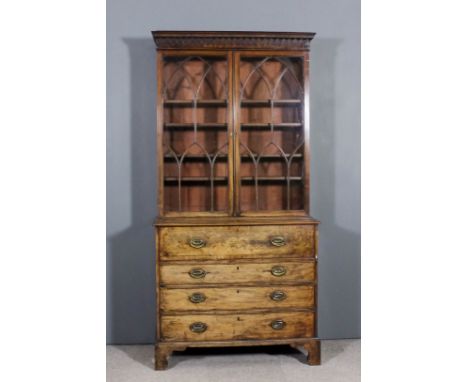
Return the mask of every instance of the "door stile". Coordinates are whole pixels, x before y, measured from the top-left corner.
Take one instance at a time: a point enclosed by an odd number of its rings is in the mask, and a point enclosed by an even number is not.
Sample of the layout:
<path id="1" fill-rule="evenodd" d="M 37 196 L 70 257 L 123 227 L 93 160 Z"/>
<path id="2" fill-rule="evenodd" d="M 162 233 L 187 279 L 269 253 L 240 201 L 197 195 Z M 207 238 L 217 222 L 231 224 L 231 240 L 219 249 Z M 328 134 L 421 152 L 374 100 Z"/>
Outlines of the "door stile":
<path id="1" fill-rule="evenodd" d="M 164 63 L 163 62 L 163 52 L 159 49 L 156 54 L 156 68 L 157 86 L 156 109 L 156 140 L 157 162 L 158 196 L 157 205 L 158 207 L 157 216 L 165 216 L 164 203 L 164 165 L 163 142 L 164 107 L 163 106 L 163 70 Z"/>
<path id="2" fill-rule="evenodd" d="M 234 166 L 234 181 L 233 185 L 234 197 L 234 216 L 240 216 L 240 165 L 240 151 L 239 147 L 240 141 L 240 108 L 239 91 L 240 87 L 239 72 L 239 67 L 240 53 L 234 50 L 233 55 L 233 61 L 232 72 L 233 76 L 232 91 L 233 101 L 232 105 L 233 115 L 233 133 L 234 141 L 233 148 L 234 154 L 233 158 Z"/>
<path id="3" fill-rule="evenodd" d="M 236 170 L 235 157 L 236 153 L 235 146 L 235 122 L 236 118 L 235 117 L 236 113 L 234 109 L 235 102 L 234 98 L 235 96 L 235 92 L 232 85 L 235 83 L 233 65 L 234 67 L 233 58 L 233 51 L 227 51 L 228 69 L 228 104 L 227 102 L 228 114 L 227 118 L 228 122 L 228 160 L 229 182 L 228 180 L 229 188 L 229 215 L 231 216 L 235 215 L 236 205 L 236 192 L 235 188 L 236 182 Z"/>
<path id="4" fill-rule="evenodd" d="M 309 60 L 309 53 L 305 52 L 303 55 L 303 87 L 304 91 L 303 100 L 304 104 L 303 109 L 303 116 L 304 150 L 304 210 L 306 214 L 310 214 L 310 166 L 310 109 L 309 68 L 310 61 Z"/>

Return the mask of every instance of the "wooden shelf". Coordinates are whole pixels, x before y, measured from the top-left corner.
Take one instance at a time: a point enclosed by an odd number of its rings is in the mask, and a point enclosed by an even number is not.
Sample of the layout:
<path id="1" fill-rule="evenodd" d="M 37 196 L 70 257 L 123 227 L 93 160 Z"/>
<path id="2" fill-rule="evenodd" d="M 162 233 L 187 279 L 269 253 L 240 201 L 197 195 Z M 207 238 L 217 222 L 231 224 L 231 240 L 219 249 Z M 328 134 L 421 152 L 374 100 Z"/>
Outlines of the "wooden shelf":
<path id="1" fill-rule="evenodd" d="M 194 123 L 165 123 L 164 126 L 165 129 L 182 129 L 180 130 L 194 129 L 195 125 Z M 226 129 L 227 131 L 227 123 L 197 123 L 197 129 Z"/>
<path id="2" fill-rule="evenodd" d="M 226 106 L 227 104 L 227 100 L 225 99 L 200 99 L 196 101 L 196 105 L 199 106 Z M 195 101 L 193 100 L 164 100 L 163 102 L 165 106 L 195 106 Z"/>
<path id="3" fill-rule="evenodd" d="M 181 180 L 182 183 L 207 183 L 211 182 L 211 178 L 209 177 L 182 177 Z M 166 177 L 165 176 L 164 181 L 168 183 L 178 183 L 178 177 Z M 229 177 L 215 177 L 213 178 L 214 182 L 227 182 L 228 178 Z"/>
<path id="4" fill-rule="evenodd" d="M 241 105 L 244 106 L 269 106 L 273 105 L 280 106 L 288 106 L 292 105 L 293 106 L 302 104 L 302 100 L 300 99 L 244 99 L 242 100 L 241 101 Z"/>
<path id="5" fill-rule="evenodd" d="M 258 182 L 286 182 L 286 177 L 257 177 Z M 255 181 L 255 177 L 243 177 L 241 178 L 242 182 L 253 182 Z M 292 176 L 288 178 L 291 181 L 301 181 L 303 178 L 299 176 Z"/>
<path id="6" fill-rule="evenodd" d="M 187 155 L 184 157 L 184 161 L 205 161 L 208 159 L 206 155 L 202 154 L 190 154 L 192 155 Z M 216 160 L 225 160 L 229 157 L 228 156 L 227 154 L 221 154 L 217 156 Z M 164 157 L 165 160 L 175 160 L 174 156 L 166 154 Z M 215 155 L 210 155 L 208 156 L 212 159 Z M 178 158 L 180 159 L 181 156 L 179 154 Z"/>
<path id="7" fill-rule="evenodd" d="M 184 161 L 205 161 L 208 159 L 206 155 L 200 154 L 194 154 L 190 155 L 186 155 L 184 158 Z M 261 160 L 284 160 L 283 156 L 279 154 L 272 154 L 268 155 L 262 155 Z M 222 154 L 217 156 L 216 160 L 220 160 L 224 161 L 228 159 L 228 154 Z M 166 161 L 175 161 L 175 156 L 167 154 L 163 156 Z M 249 154 L 244 154 L 240 156 L 242 160 L 248 161 L 253 159 Z M 293 159 L 300 159 L 304 157 L 300 153 L 292 155 Z M 290 158 L 292 154 L 286 154 L 286 158 Z M 212 155 L 208 155 L 211 159 L 215 156 Z M 256 153 L 254 156 L 256 159 L 258 156 Z M 180 159 L 180 154 L 177 158 Z"/>
<path id="8" fill-rule="evenodd" d="M 298 122 L 284 122 L 282 123 L 272 123 L 274 124 L 266 123 L 241 123 L 241 129 L 270 129 L 272 124 L 274 128 L 293 128 L 302 127 L 303 124 Z"/>
<path id="9" fill-rule="evenodd" d="M 172 131 L 191 130 L 191 131 L 195 130 L 195 123 L 164 123 L 164 130 L 168 131 Z M 213 123 L 210 122 L 206 123 L 197 123 L 197 130 L 225 130 L 227 135 L 227 127 L 228 127 L 227 123 Z"/>
<path id="10" fill-rule="evenodd" d="M 261 160 L 265 159 L 266 160 L 284 160 L 283 156 L 279 154 L 270 154 L 268 155 L 263 155 L 261 156 Z M 243 154 L 242 156 L 241 154 L 241 159 L 246 160 L 252 160 L 251 156 L 247 154 Z M 300 159 L 304 156 L 303 155 L 299 153 L 292 155 L 293 159 Z M 286 158 L 290 159 L 291 155 L 292 154 L 286 154 Z M 257 160 L 258 156 L 256 153 L 254 156 L 255 160 L 256 158 Z"/>

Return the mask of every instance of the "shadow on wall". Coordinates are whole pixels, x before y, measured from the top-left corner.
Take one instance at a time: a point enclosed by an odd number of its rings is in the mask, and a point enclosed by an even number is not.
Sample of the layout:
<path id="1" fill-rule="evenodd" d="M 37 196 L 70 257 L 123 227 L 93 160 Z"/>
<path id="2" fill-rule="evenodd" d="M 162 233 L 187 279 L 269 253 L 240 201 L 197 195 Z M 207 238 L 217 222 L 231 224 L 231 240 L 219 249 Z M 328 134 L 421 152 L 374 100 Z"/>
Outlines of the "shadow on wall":
<path id="1" fill-rule="evenodd" d="M 324 339 L 345 338 L 360 338 L 360 235 L 339 226 L 337 222 L 336 199 L 337 186 L 335 180 L 337 176 L 336 149 L 337 135 L 346 136 L 345 131 L 338 131 L 336 120 L 336 107 L 337 97 L 335 89 L 336 72 L 335 74 L 336 56 L 340 43 L 339 39 L 324 39 L 316 38 L 311 45 L 311 155 L 311 203 L 313 216 L 321 220 L 319 250 L 319 321 L 318 326 L 319 336 Z M 360 206 L 351 206 L 350 210 L 360 215 Z M 340 211 L 341 215 L 349 211 Z M 351 190 L 352 193 L 360 190 Z"/>
<path id="2" fill-rule="evenodd" d="M 108 254 L 107 258 L 108 278 L 108 288 L 107 337 L 108 343 L 154 343 L 155 325 L 155 257 L 152 224 L 156 215 L 156 114 L 155 102 L 156 96 L 156 88 L 155 45 L 151 38 L 125 38 L 124 42 L 128 48 L 130 57 L 131 101 L 130 118 L 131 142 L 131 203 L 132 219 L 131 226 L 123 232 L 108 238 Z M 109 192 L 118 192 L 118 190 L 109 190 Z"/>
<path id="3" fill-rule="evenodd" d="M 107 317 L 108 343 L 121 344 L 153 343 L 155 332 L 155 257 L 152 224 L 156 214 L 156 120 L 155 109 L 156 89 L 155 46 L 151 38 L 127 38 L 123 40 L 129 49 L 131 70 L 131 178 L 131 192 L 132 224 L 127 230 L 108 238 L 107 266 L 108 270 L 108 306 Z M 314 217 L 322 221 L 320 228 L 320 239 L 319 337 L 324 338 L 351 338 L 360 336 L 360 235 L 339 227 L 336 218 L 336 194 L 335 190 L 336 162 L 336 129 L 335 60 L 340 40 L 318 38 L 311 43 L 311 149 L 312 209 Z"/>

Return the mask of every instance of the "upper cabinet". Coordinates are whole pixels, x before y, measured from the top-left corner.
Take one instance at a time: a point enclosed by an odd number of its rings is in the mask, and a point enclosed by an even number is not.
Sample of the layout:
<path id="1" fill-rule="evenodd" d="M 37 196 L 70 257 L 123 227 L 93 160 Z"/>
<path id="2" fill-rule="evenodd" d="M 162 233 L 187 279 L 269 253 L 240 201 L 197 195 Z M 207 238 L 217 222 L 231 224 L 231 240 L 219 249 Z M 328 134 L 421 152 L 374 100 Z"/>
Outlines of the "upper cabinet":
<path id="1" fill-rule="evenodd" d="M 236 216 L 307 215 L 309 196 L 309 134 L 308 45 L 314 34 L 294 33 L 254 33 L 240 32 L 153 32 L 158 48 L 158 85 L 157 106 L 159 170 L 159 215 L 192 216 L 213 215 Z"/>

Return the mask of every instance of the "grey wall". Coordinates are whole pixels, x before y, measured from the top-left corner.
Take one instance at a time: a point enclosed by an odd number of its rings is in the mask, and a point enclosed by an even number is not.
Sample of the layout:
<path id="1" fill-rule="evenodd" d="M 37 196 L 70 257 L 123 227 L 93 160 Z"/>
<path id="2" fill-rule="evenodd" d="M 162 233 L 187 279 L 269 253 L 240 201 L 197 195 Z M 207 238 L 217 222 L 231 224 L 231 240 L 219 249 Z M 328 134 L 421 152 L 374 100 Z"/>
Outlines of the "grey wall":
<path id="1" fill-rule="evenodd" d="M 352 338 L 360 335 L 360 0 L 196 0 L 108 0 L 107 25 L 107 191 L 108 250 L 107 257 L 107 339 L 109 343 L 152 343 L 154 336 L 154 271 L 155 267 L 153 239 L 151 226 L 156 211 L 155 148 L 155 48 L 149 32 L 156 29 L 192 30 L 233 30 L 310 31 L 318 33 L 311 47 L 311 114 L 312 150 L 311 161 L 312 191 L 312 215 L 322 221 L 320 239 L 319 335 L 323 338 Z"/>

